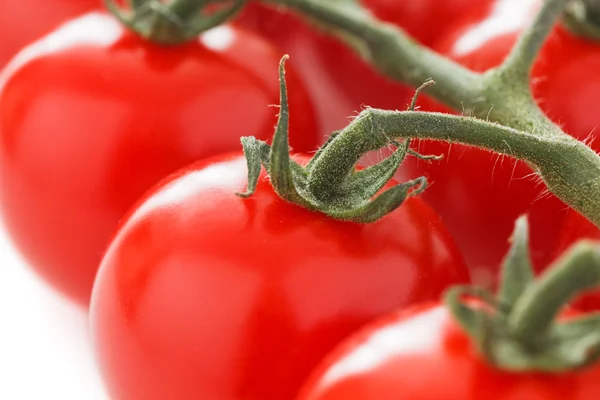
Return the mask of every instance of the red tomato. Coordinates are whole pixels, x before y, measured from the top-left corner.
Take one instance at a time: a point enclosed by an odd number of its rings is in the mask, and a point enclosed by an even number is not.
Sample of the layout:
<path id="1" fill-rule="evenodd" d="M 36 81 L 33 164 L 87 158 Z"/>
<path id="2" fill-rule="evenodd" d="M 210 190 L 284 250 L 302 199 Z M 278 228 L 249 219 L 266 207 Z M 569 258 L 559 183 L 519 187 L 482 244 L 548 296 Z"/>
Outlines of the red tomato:
<path id="1" fill-rule="evenodd" d="M 348 400 L 381 399 L 438 400 L 594 400 L 600 398 L 600 365 L 566 374 L 512 373 L 498 370 L 485 361 L 475 349 L 470 338 L 456 322 L 445 306 L 428 304 L 394 314 L 371 324 L 347 340 L 330 355 L 307 383 L 298 400 Z"/>
<path id="2" fill-rule="evenodd" d="M 385 21 L 390 22 L 400 27 L 422 44 L 430 46 L 443 37 L 446 30 L 457 23 L 462 23 L 483 16 L 491 7 L 494 0 L 420 0 L 416 1 L 380 0 L 361 0 L 360 3 L 372 10 L 377 17 Z"/>
<path id="3" fill-rule="evenodd" d="M 197 164 L 173 176 L 144 198 L 124 222 L 110 246 L 102 263 L 94 288 L 91 307 L 92 335 L 102 374 L 113 400 L 198 400 L 239 400 L 291 399 L 314 366 L 336 343 L 367 322 L 401 305 L 438 297 L 447 285 L 467 279 L 466 268 L 436 214 L 418 198 L 412 198 L 398 209 L 376 223 L 364 225 L 336 221 L 280 200 L 263 174 L 254 196 L 244 200 L 234 193 L 246 189 L 246 159 L 235 153 Z"/>
<path id="4" fill-rule="evenodd" d="M 185 45 L 168 48 L 150 44 L 129 33 L 107 14 L 93 13 L 72 21 L 20 53 L 7 68 L 0 81 L 0 118 L 1 202 L 6 225 L 16 244 L 38 272 L 65 293 L 83 303 L 88 303 L 94 277 L 104 249 L 119 220 L 135 200 L 160 179 L 180 168 L 206 156 L 241 148 L 240 136 L 252 135 L 266 140 L 272 136 L 277 112 L 270 106 L 279 102 L 277 68 L 281 54 L 262 38 L 236 28 L 223 26 L 207 32 L 196 41 Z M 291 138 L 296 150 L 308 151 L 317 148 L 319 134 L 311 103 L 291 64 L 288 76 L 290 87 L 291 131 L 304 133 Z"/>
<path id="5" fill-rule="evenodd" d="M 0 0 L 0 42 L 0 69 L 4 66 L 6 62 L 23 47 L 53 29 L 66 20 L 98 7 L 102 0 L 17 0 Z"/>
<path id="6" fill-rule="evenodd" d="M 243 13 L 238 23 L 257 31 L 275 41 L 291 58 L 299 68 L 317 106 L 321 122 L 327 133 L 344 128 L 350 122 L 351 118 L 361 111 L 364 105 L 388 109 L 405 109 L 414 91 L 404 85 L 392 81 L 377 73 L 348 48 L 295 15 L 282 8 L 278 10 L 257 4 L 250 4 Z"/>
<path id="7" fill-rule="evenodd" d="M 530 213 L 534 262 L 538 269 L 546 266 L 551 257 L 567 208 L 562 202 L 549 194 L 527 165 L 489 153 L 457 145 L 422 143 L 421 152 L 447 155 L 446 159 L 440 163 L 413 163 L 410 169 L 415 173 L 425 173 L 433 183 L 424 196 L 442 216 L 465 254 L 468 263 L 477 266 L 497 267 L 506 251 L 514 220 L 526 211 Z M 567 132 L 580 139 L 586 139 L 600 122 L 600 115 L 594 110 L 596 88 L 600 86 L 600 45 L 575 37 L 559 25 L 552 33 L 535 66 L 532 81 L 535 95 L 544 111 L 555 121 L 562 124 Z M 442 53 L 477 71 L 484 71 L 501 64 L 520 34 L 529 24 L 541 5 L 541 0 L 499 0 L 486 17 L 476 22 L 456 26 L 435 48 Z M 447 110 L 430 102 L 423 109 Z M 599 151 L 600 145 L 594 144 Z"/>

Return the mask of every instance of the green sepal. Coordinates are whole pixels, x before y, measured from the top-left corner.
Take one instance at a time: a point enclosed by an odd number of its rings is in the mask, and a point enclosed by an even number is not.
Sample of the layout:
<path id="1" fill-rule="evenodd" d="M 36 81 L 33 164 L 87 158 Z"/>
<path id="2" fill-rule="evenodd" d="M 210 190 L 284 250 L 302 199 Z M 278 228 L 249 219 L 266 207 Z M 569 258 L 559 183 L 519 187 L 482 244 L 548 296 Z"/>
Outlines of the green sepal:
<path id="1" fill-rule="evenodd" d="M 522 295 L 526 288 L 530 286 L 534 280 L 534 274 L 529 252 L 529 242 L 528 225 L 526 217 L 519 217 L 516 222 L 514 231 L 511 240 L 512 244 L 504 260 L 501 270 L 500 288 L 498 298 L 500 303 L 511 311 L 514 305 Z"/>
<path id="2" fill-rule="evenodd" d="M 245 158 L 247 162 L 248 178 L 247 188 L 245 192 L 238 192 L 237 194 L 241 197 L 249 197 L 255 192 L 262 167 L 262 165 L 266 165 L 268 170 L 269 157 L 270 153 L 270 148 L 266 142 L 257 139 L 253 137 L 242 137 L 241 141 Z"/>
<path id="3" fill-rule="evenodd" d="M 115 17 L 129 29 L 145 39 L 164 45 L 175 45 L 194 40 L 201 33 L 224 23 L 232 18 L 244 7 L 248 0 L 232 0 L 231 4 L 210 13 L 203 13 L 205 7 L 215 4 L 223 4 L 223 0 L 172 0 L 168 3 L 164 3 L 158 0 L 130 0 L 131 10 L 124 9 L 113 0 L 104 0 L 106 7 Z"/>
<path id="4" fill-rule="evenodd" d="M 389 141 L 398 147 L 392 155 L 381 162 L 366 169 L 357 171 L 355 165 L 359 158 L 358 152 L 350 161 L 347 157 L 339 164 L 349 166 L 335 169 L 334 174 L 338 174 L 334 180 L 339 184 L 328 187 L 327 197 L 313 192 L 309 185 L 310 172 L 314 172 L 319 165 L 317 161 L 327 153 L 333 143 L 340 138 L 339 132 L 333 133 L 304 168 L 290 157 L 289 138 L 289 109 L 285 73 L 285 63 L 289 56 L 283 56 L 279 69 L 280 93 L 280 111 L 272 145 L 270 149 L 266 143 L 253 138 L 246 137 L 241 140 L 247 158 L 249 179 L 247 191 L 239 195 L 245 198 L 254 192 L 262 164 L 268 172 L 273 189 L 282 199 L 313 211 L 320 212 L 334 219 L 362 223 L 375 222 L 400 206 L 409 196 L 421 193 L 427 187 L 427 180 L 423 177 L 399 184 L 379 194 L 396 172 L 408 153 L 410 142 L 398 143 Z M 368 146 L 357 146 L 362 149 L 368 149 Z"/>
<path id="5" fill-rule="evenodd" d="M 534 280 L 528 249 L 528 221 L 523 217 L 517 221 L 510 250 L 504 262 L 501 285 L 497 298 L 490 299 L 491 294 L 484 290 L 469 286 L 450 289 L 445 295 L 445 303 L 455 319 L 472 339 L 486 360 L 498 368 L 515 372 L 527 372 L 560 373 L 586 367 L 600 359 L 600 313 L 591 313 L 572 319 L 557 319 L 558 315 L 570 299 L 583 291 L 600 285 L 600 246 L 591 242 L 582 242 L 576 245 L 555 262 L 540 278 Z M 480 303 L 466 300 L 465 296 L 480 300 Z"/>
<path id="6" fill-rule="evenodd" d="M 355 197 L 363 199 L 369 199 L 377 194 L 392 178 L 404 160 L 406 156 L 409 144 L 408 140 L 405 145 L 399 145 L 392 155 L 379 163 L 359 171 L 354 172 L 352 177 L 344 181 L 337 190 L 344 197 Z"/>
<path id="7" fill-rule="evenodd" d="M 401 206 L 411 193 L 421 192 L 427 184 L 427 180 L 423 177 L 411 181 L 399 184 L 387 190 L 372 200 L 367 200 L 358 205 L 352 205 L 352 208 L 341 208 L 333 207 L 323 210 L 324 213 L 335 219 L 357 222 L 358 223 L 371 223 L 375 222 L 396 209 Z"/>

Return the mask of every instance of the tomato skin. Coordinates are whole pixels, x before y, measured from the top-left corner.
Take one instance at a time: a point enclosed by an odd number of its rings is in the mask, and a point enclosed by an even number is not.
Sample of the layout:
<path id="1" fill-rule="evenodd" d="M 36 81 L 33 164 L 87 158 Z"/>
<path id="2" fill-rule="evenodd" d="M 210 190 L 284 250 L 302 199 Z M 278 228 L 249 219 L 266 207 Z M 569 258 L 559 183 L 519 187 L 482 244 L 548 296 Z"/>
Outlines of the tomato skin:
<path id="1" fill-rule="evenodd" d="M 5 224 L 13 240 L 36 271 L 60 290 L 83 304 L 88 304 L 94 277 L 103 252 L 118 222 L 132 204 L 149 188 L 165 176 L 201 158 L 221 152 L 241 149 L 240 136 L 249 135 L 268 140 L 273 134 L 277 111 L 269 106 L 279 103 L 277 67 L 281 54 L 265 40 L 249 32 L 226 26 L 207 32 L 196 42 L 169 48 L 149 44 L 127 32 L 111 17 L 102 13 L 93 13 L 74 20 L 22 52 L 6 69 L 0 81 L 0 137 L 1 201 Z M 291 129 L 304 135 L 292 135 L 291 142 L 295 149 L 306 151 L 317 148 L 320 136 L 310 100 L 290 64 L 287 76 L 290 88 Z"/>
<path id="2" fill-rule="evenodd" d="M 366 399 L 455 400 L 592 400 L 600 397 L 600 364 L 568 374 L 512 373 L 498 370 L 485 361 L 474 348 L 471 340 L 454 320 L 446 307 L 437 303 L 429 303 L 397 312 L 370 324 L 338 346 L 315 371 L 302 390 L 297 400 L 358 400 Z"/>
<path id="3" fill-rule="evenodd" d="M 386 0 L 361 0 L 362 4 L 373 12 L 380 19 L 397 25 L 422 44 L 430 46 L 439 41 L 449 27 L 482 17 L 488 12 L 495 0 L 430 0 L 408 1 Z"/>
<path id="4" fill-rule="evenodd" d="M 21 48 L 50 31 L 63 22 L 91 10 L 99 8 L 102 0 L 47 0 L 43 1 L 33 0 L 0 0 L 0 36 L 2 40 L 0 44 L 0 69 L 4 66 Z"/>
<path id="5" fill-rule="evenodd" d="M 113 400 L 162 400 L 166 398 L 220 400 L 290 399 L 315 365 L 337 342 L 368 321 L 401 305 L 436 298 L 450 283 L 467 279 L 466 268 L 435 213 L 418 198 L 412 198 L 396 211 L 374 224 L 360 225 L 336 221 L 285 202 L 278 198 L 263 173 L 255 194 L 246 200 L 234 195 L 246 187 L 246 160 L 238 154 L 230 154 L 193 165 L 167 180 L 144 198 L 124 222 L 104 258 L 94 288 L 91 306 L 91 331 L 100 369 Z M 299 162 L 306 162 L 308 157 L 298 157 Z"/>

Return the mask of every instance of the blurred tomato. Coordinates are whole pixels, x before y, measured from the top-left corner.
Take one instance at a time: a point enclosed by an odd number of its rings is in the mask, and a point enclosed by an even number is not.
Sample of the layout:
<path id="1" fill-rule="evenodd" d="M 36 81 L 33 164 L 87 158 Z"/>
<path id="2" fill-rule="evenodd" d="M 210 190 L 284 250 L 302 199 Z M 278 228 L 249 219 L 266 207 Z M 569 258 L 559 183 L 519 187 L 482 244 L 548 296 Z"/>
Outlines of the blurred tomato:
<path id="1" fill-rule="evenodd" d="M 0 69 L 15 54 L 24 46 L 37 39 L 68 19 L 77 16 L 100 6 L 102 0 L 0 0 Z"/>
<path id="2" fill-rule="evenodd" d="M 496 0 L 359 0 L 362 4 L 371 10 L 378 18 L 394 24 L 403 29 L 415 39 L 426 46 L 430 46 L 441 39 L 450 27 L 483 17 Z"/>
<path id="3" fill-rule="evenodd" d="M 277 69 L 281 55 L 268 41 L 248 31 L 225 25 L 206 32 L 195 41 L 184 45 L 167 47 L 151 44 L 128 32 L 112 17 L 103 13 L 90 13 L 71 21 L 26 49 L 11 62 L 0 79 L 0 136 L 1 204 L 5 223 L 12 238 L 36 271 L 65 293 L 83 303 L 88 302 L 95 273 L 108 240 L 128 207 L 152 185 L 172 172 L 201 158 L 221 152 L 241 149 L 240 136 L 255 136 L 267 141 L 273 134 L 277 110 L 271 106 L 280 102 Z M 289 68 L 291 143 L 299 152 L 317 149 L 319 132 L 311 101 L 290 62 Z"/>
<path id="4" fill-rule="evenodd" d="M 251 3 L 242 14 L 237 23 L 254 30 L 269 38 L 287 53 L 291 55 L 291 59 L 299 69 L 315 101 L 322 125 L 326 132 L 330 133 L 346 126 L 351 120 L 365 105 L 388 109 L 405 109 L 414 91 L 406 86 L 393 82 L 375 71 L 344 45 L 283 7 L 273 8 L 255 3 Z"/>

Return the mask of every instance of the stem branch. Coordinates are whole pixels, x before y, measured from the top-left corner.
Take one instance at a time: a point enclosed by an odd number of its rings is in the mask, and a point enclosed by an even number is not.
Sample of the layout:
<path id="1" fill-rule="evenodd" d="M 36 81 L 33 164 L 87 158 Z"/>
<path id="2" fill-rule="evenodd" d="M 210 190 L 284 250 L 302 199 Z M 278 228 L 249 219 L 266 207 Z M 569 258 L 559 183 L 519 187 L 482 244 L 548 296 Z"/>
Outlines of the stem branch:
<path id="1" fill-rule="evenodd" d="M 544 2 L 543 6 L 533 22 L 526 31 L 522 34 L 509 55 L 503 64 L 499 69 L 505 74 L 508 74 L 514 78 L 521 80 L 520 84 L 524 87 L 528 87 L 532 67 L 540 51 L 553 27 L 561 15 L 566 5 L 569 0 L 554 0 Z"/>
<path id="2" fill-rule="evenodd" d="M 377 149 L 389 145 L 390 138 L 405 139 L 431 139 L 464 144 L 511 156 L 526 161 L 536 168 L 551 192 L 589 218 L 595 224 L 600 225 L 600 203 L 596 196 L 600 191 L 600 157 L 584 144 L 569 136 L 541 136 L 474 118 L 438 113 L 406 111 L 400 112 L 372 109 L 365 110 L 346 128 L 333 139 L 321 156 L 315 162 L 308 179 L 308 184 L 312 191 L 320 192 L 335 184 L 330 178 L 339 167 L 339 160 L 352 157 L 357 152 Z"/>
<path id="3" fill-rule="evenodd" d="M 269 3 L 285 5 L 306 16 L 320 27 L 336 36 L 358 52 L 377 69 L 389 77 L 417 87 L 431 77 L 438 83 L 428 91 L 436 98 L 457 110 L 481 119 L 463 118 L 424 113 L 396 113 L 369 109 L 356 120 L 335 140 L 348 146 L 374 148 L 385 145 L 383 137 L 423 138 L 463 143 L 525 160 L 535 167 L 551 192 L 600 226 L 600 157 L 593 151 L 564 132 L 546 116 L 536 104 L 531 94 L 528 79 L 532 65 L 545 39 L 565 7 L 567 0 L 546 0 L 541 11 L 530 28 L 525 32 L 504 64 L 483 74 L 476 73 L 432 51 L 418 45 L 399 28 L 378 20 L 352 0 L 262 0 Z M 317 191 L 331 183 L 326 175 L 333 168 L 332 159 L 341 159 L 324 154 L 319 161 L 323 168 L 313 168 L 308 184 Z M 371 138 L 352 139 L 369 133 Z M 505 126 L 488 123 L 481 120 L 493 121 Z M 582 0 L 596 3 L 600 0 Z"/>

